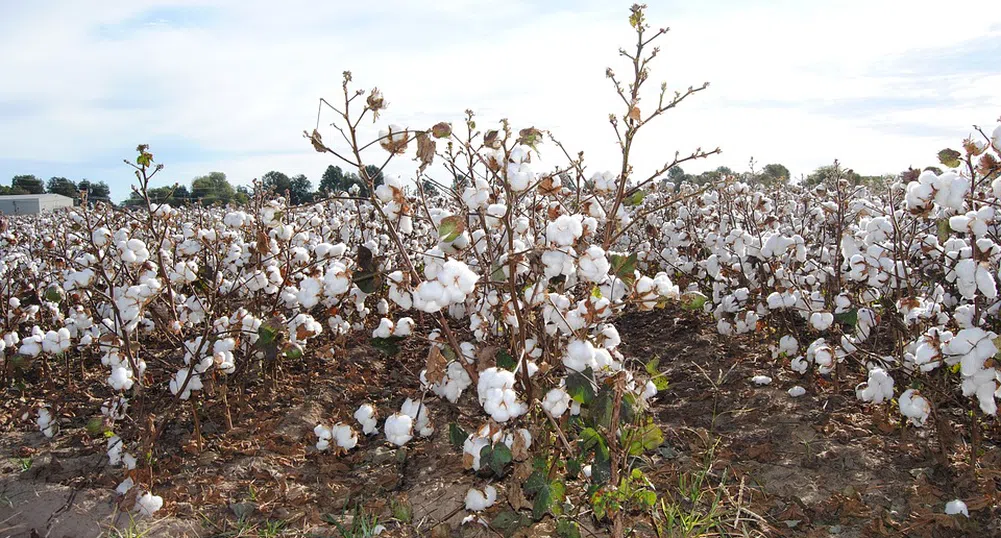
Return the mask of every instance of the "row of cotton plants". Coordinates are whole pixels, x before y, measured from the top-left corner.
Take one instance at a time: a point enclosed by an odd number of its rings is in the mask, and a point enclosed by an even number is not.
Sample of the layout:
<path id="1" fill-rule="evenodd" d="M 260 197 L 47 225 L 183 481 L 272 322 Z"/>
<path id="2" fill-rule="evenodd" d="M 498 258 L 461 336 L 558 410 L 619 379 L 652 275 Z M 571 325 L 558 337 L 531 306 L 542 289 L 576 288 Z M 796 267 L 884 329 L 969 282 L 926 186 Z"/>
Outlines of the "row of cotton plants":
<path id="1" fill-rule="evenodd" d="M 99 361 L 105 401 L 87 428 L 107 436 L 108 464 L 124 468 L 119 493 L 136 499 L 135 510 L 150 515 L 163 504 L 148 482 L 160 432 L 188 412 L 200 447 L 199 400 L 221 400 L 229 421 L 227 386 L 257 374 L 267 376 L 291 361 L 316 361 L 320 345 L 336 345 L 361 332 L 377 347 L 392 347 L 400 339 L 415 338 L 426 344 L 427 365 L 398 409 L 381 409 L 361 401 L 352 416 L 333 416 L 303 437 L 319 451 L 349 452 L 359 444 L 359 433 L 399 447 L 446 430 L 471 473 L 496 480 L 509 476 L 514 462 L 531 460 L 540 466 L 522 486 L 533 501 L 533 517 L 560 516 L 574 502 L 593 505 L 620 530 L 624 511 L 653 506 L 641 472 L 629 471 L 631 457 L 661 444 L 661 432 L 640 417 L 664 381 L 654 369 L 630 368 L 614 319 L 627 308 L 652 309 L 680 298 L 669 271 L 641 272 L 637 253 L 627 248 L 633 224 L 664 209 L 653 180 L 679 162 L 677 158 L 643 182 L 607 171 L 587 179 L 581 157 L 549 171 L 533 165 L 543 144 L 556 151 L 549 134 L 531 127 L 516 130 L 503 120 L 487 129 L 478 128 L 471 112 L 457 129 L 445 122 L 422 130 L 389 125 L 371 145 L 356 143 L 360 121 L 378 118 L 387 106 L 381 91 L 352 91 L 350 73 L 345 73 L 343 104 L 331 108 L 346 145 L 329 147 L 317 129 L 305 136 L 315 149 L 358 169 L 369 188 L 366 196 L 356 187 L 309 206 L 290 207 L 281 196 L 256 196 L 247 207 L 175 208 L 148 200 L 149 183 L 164 169 L 143 144 L 132 162 L 146 210 L 123 211 L 100 204 L 37 217 L 14 217 L 0 236 L 3 349 L 12 371 L 64 377 L 68 386 Z M 665 97 L 642 118 L 634 92 L 628 109 L 613 122 L 618 136 L 632 138 L 642 125 L 706 86 Z M 415 183 L 390 175 L 378 186 L 368 174 L 362 157 L 380 162 L 416 156 Z M 435 421 L 434 408 L 467 401 L 483 410 L 471 432 Z M 58 401 L 39 401 L 31 418 L 47 437 L 57 436 L 61 425 Z M 657 54 L 642 50 L 667 30 L 650 32 L 641 6 L 633 6 L 629 22 L 640 37 L 636 59 Z M 493 484 L 471 488 L 466 505 L 472 512 L 488 508 L 497 497 Z M 429 171 L 435 161 L 464 182 L 435 182 Z M 567 489 L 584 468 L 587 479 L 578 492 Z M 623 147 L 622 170 L 630 170 L 628 145 Z M 424 191 L 427 181 L 437 184 L 438 196 Z M 634 82 L 637 91 L 647 75 L 645 67 Z M 688 160 L 714 154 L 696 149 Z M 554 468 L 566 469 L 566 477 L 554 476 Z M 625 92 L 609 70 L 619 94 Z"/>
<path id="2" fill-rule="evenodd" d="M 836 380 L 854 370 L 869 378 L 856 388 L 857 399 L 874 404 L 896 400 L 903 418 L 921 427 L 941 404 L 965 401 L 986 415 L 996 416 L 1001 374 L 995 366 L 999 320 L 998 278 L 1001 253 L 998 213 L 1001 203 L 1001 125 L 989 130 L 976 129 L 959 150 L 944 150 L 938 155 L 940 168 L 910 170 L 879 192 L 838 179 L 809 190 L 791 185 L 766 192 L 735 180 L 705 190 L 682 184 L 683 201 L 646 217 L 628 247 L 640 253 L 641 267 L 668 271 L 673 278 L 708 296 L 704 305 L 721 335 L 760 334 L 772 342 L 773 355 L 796 375 L 830 375 Z"/>

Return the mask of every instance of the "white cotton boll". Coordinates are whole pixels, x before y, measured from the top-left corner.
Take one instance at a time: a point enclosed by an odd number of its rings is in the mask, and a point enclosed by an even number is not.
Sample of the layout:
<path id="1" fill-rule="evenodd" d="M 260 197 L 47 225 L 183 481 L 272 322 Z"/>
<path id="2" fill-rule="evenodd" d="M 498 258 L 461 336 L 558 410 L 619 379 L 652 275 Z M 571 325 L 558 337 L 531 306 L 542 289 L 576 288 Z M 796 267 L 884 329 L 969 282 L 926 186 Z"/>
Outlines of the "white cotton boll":
<path id="1" fill-rule="evenodd" d="M 407 398 L 401 407 L 401 413 L 410 416 L 413 420 L 413 429 L 422 437 L 428 437 L 433 433 L 434 429 L 430 422 L 427 406 L 422 403 L 418 400 Z"/>
<path id="2" fill-rule="evenodd" d="M 124 495 L 133 488 L 135 484 L 132 478 L 127 478 L 117 486 L 115 491 L 119 495 Z"/>
<path id="3" fill-rule="evenodd" d="M 397 321 L 393 330 L 393 336 L 404 337 L 411 335 L 415 324 L 414 320 L 409 317 L 404 317 Z"/>
<path id="4" fill-rule="evenodd" d="M 163 501 L 162 497 L 147 492 L 136 499 L 135 510 L 140 516 L 151 517 L 155 513 L 163 507 Z"/>
<path id="5" fill-rule="evenodd" d="M 358 440 L 357 436 L 350 426 L 340 423 L 339 423 L 330 428 L 331 437 L 335 442 L 338 447 L 345 450 L 349 450 L 353 448 L 357 445 Z"/>
<path id="6" fill-rule="evenodd" d="M 590 464 L 586 464 L 588 465 L 583 466 L 581 470 L 584 475 L 588 478 L 591 478 L 592 474 L 592 465 Z"/>
<path id="7" fill-rule="evenodd" d="M 610 263 L 607 258 L 603 249 L 596 245 L 592 245 L 581 255 L 578 261 L 578 272 L 581 278 L 585 281 L 599 283 L 603 281 L 606 277 L 610 268 Z"/>
<path id="8" fill-rule="evenodd" d="M 894 381 L 884 369 L 877 367 L 869 371 L 868 381 L 860 384 L 856 387 L 856 396 L 861 401 L 877 404 L 891 400 L 893 396 Z"/>
<path id="9" fill-rule="evenodd" d="M 494 366 L 481 372 L 477 386 L 478 400 L 484 410 L 497 422 L 502 423 L 519 416 L 527 412 L 527 405 L 517 399 L 517 394 L 514 389 L 515 383 L 514 373 L 505 369 L 499 369 Z"/>
<path id="10" fill-rule="evenodd" d="M 945 515 L 962 515 L 968 518 L 969 516 L 967 505 L 962 500 L 956 499 L 946 503 L 945 508 Z"/>
<path id="11" fill-rule="evenodd" d="M 575 339 L 570 342 L 567 347 L 567 354 L 563 359 L 563 364 L 569 369 L 574 371 L 581 372 L 590 366 L 593 370 L 596 366 L 595 355 L 595 349 L 591 341 Z"/>
<path id="12" fill-rule="evenodd" d="M 582 217 L 579 215 L 561 215 L 548 224 L 546 230 L 546 237 L 549 242 L 559 246 L 566 247 L 572 244 L 583 235 Z"/>
<path id="13" fill-rule="evenodd" d="M 386 318 L 382 318 L 379 325 L 372 333 L 372 338 L 389 338 L 392 334 L 394 329 L 394 325 L 392 320 Z"/>
<path id="14" fill-rule="evenodd" d="M 772 381 L 771 377 L 763 375 L 756 375 L 751 378 L 752 383 L 759 386 L 769 385 Z"/>
<path id="15" fill-rule="evenodd" d="M 48 408 L 40 408 L 37 412 L 36 424 L 45 437 L 49 438 L 53 438 L 58 429 L 57 425 L 53 416 Z"/>
<path id="16" fill-rule="evenodd" d="M 800 374 L 805 374 L 809 367 L 809 363 L 805 360 L 803 356 L 798 356 L 791 360 L 790 365 L 791 369 Z"/>
<path id="17" fill-rule="evenodd" d="M 126 391 L 131 389 L 134 383 L 133 374 L 129 367 L 122 365 L 117 365 L 112 367 L 111 374 L 107 380 L 108 385 L 113 389 L 117 391 Z"/>
<path id="18" fill-rule="evenodd" d="M 412 418 L 408 415 L 400 413 L 395 413 L 386 419 L 384 426 L 384 432 L 389 442 L 398 446 L 402 446 L 412 439 L 413 423 Z"/>
<path id="19" fill-rule="evenodd" d="M 378 432 L 375 408 L 370 404 L 362 404 L 355 412 L 353 416 L 359 423 L 362 426 L 364 435 L 372 435 Z"/>
<path id="20" fill-rule="evenodd" d="M 811 326 L 818 331 L 824 331 L 831 327 L 834 321 L 834 317 L 832 313 L 828 312 L 813 312 L 810 317 L 810 322 Z"/>
<path id="21" fill-rule="evenodd" d="M 468 490 L 465 499 L 465 506 L 468 511 L 482 511 L 491 506 L 495 503 L 497 496 L 497 492 L 495 486 L 486 485 L 483 490 L 473 489 Z"/>
<path id="22" fill-rule="evenodd" d="M 656 384 L 651 380 L 647 380 L 644 386 L 644 390 L 640 397 L 644 400 L 649 400 L 657 395 L 658 391 Z"/>
<path id="23" fill-rule="evenodd" d="M 318 440 L 315 446 L 318 451 L 324 451 L 328 449 L 333 434 L 330 428 L 322 424 L 319 424 L 314 427 L 314 434 L 318 439 Z"/>
<path id="24" fill-rule="evenodd" d="M 790 397 L 796 398 L 801 396 L 806 393 L 806 389 L 801 386 L 797 385 L 789 389 L 787 392 Z"/>
<path id="25" fill-rule="evenodd" d="M 565 412 L 569 409 L 570 401 L 570 397 L 567 392 L 560 388 L 552 388 L 545 396 L 542 402 L 542 407 L 551 415 L 555 418 L 559 418 Z"/>
<path id="26" fill-rule="evenodd" d="M 899 397 L 898 401 L 901 414 L 909 419 L 912 424 L 919 427 L 924 425 L 930 413 L 930 406 L 926 399 L 921 396 L 915 389 L 908 389 Z"/>

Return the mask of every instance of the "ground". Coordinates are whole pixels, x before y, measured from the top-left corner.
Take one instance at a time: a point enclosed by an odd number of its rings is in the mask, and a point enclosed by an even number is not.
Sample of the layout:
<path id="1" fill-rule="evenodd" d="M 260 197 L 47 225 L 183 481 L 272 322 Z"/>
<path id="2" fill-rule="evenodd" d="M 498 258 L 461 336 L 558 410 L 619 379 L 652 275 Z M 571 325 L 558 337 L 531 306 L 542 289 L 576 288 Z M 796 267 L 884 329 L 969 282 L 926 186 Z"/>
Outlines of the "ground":
<path id="1" fill-rule="evenodd" d="M 459 406 L 430 401 L 437 430 L 429 439 L 415 440 L 399 451 L 385 443 L 382 435 L 365 439 L 347 456 L 316 452 L 312 430 L 322 420 L 347 420 L 360 402 L 369 401 L 382 410 L 397 409 L 405 396 L 420 396 L 415 374 L 423 367 L 423 357 L 416 347 L 389 358 L 360 340 L 345 343 L 347 350 L 280 374 L 276 381 L 251 383 L 244 390 L 254 398 L 231 397 L 233 428 L 228 431 L 220 405 L 199 409 L 202 446 L 196 442 L 190 412 L 182 413 L 159 441 L 163 451 L 155 463 L 154 490 L 167 501 L 155 520 L 131 523 L 128 514 L 117 509 L 114 491 L 122 472 L 107 466 L 103 438 L 89 435 L 84 426 L 97 412 L 102 397 L 57 384 L 29 386 L 28 395 L 44 389 L 47 400 L 60 399 L 61 432 L 51 441 L 20 418 L 28 402 L 15 388 L 8 388 L 0 417 L 0 537 L 80 537 L 125 535 L 139 528 L 149 537 L 342 536 L 339 526 L 349 529 L 376 518 L 388 528 L 384 536 L 500 536 L 475 524 L 462 526 L 464 495 L 475 480 L 461 469 L 461 453 L 448 443 L 448 422 L 473 428 L 480 416 L 471 399 L 464 397 Z M 674 519 L 660 518 L 663 536 L 1001 536 L 998 430 L 995 422 L 981 432 L 980 457 L 971 465 L 967 416 L 959 409 L 939 409 L 939 418 L 952 434 L 947 450 L 941 451 L 936 427 L 902 427 L 894 405 L 864 406 L 855 399 L 854 387 L 862 375 L 844 372 L 841 379 L 801 378 L 771 354 L 759 339 L 719 337 L 708 319 L 670 308 L 627 315 L 618 323 L 626 356 L 645 362 L 656 356 L 670 383 L 656 398 L 651 413 L 665 433 L 665 443 L 638 464 L 646 471 L 664 503 L 658 507 Z M 636 536 L 656 535 L 650 515 L 634 514 L 628 524 Z M 946 501 L 964 498 L 971 518 L 943 515 Z M 486 517 L 525 501 L 502 488 L 499 501 Z M 606 536 L 608 531 L 587 517 L 581 520 L 585 535 Z M 545 520 L 525 535 L 552 536 L 552 522 Z M 773 377 L 772 384 L 758 387 L 749 380 L 758 373 Z M 785 392 L 796 383 L 807 388 L 806 395 L 794 399 Z M 94 377 L 106 375 L 98 363 L 83 365 Z"/>

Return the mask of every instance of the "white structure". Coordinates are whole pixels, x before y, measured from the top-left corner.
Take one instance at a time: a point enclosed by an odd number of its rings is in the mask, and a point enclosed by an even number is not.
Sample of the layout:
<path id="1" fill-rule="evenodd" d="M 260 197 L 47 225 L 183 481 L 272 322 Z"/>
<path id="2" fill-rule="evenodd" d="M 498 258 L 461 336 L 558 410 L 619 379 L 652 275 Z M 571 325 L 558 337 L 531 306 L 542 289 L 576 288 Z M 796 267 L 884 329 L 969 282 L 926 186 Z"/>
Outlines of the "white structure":
<path id="1" fill-rule="evenodd" d="M 73 207 L 74 203 L 72 198 L 57 194 L 29 194 L 25 195 L 10 195 L 0 196 L 0 214 L 7 215 L 30 215 L 53 211 L 60 208 Z"/>

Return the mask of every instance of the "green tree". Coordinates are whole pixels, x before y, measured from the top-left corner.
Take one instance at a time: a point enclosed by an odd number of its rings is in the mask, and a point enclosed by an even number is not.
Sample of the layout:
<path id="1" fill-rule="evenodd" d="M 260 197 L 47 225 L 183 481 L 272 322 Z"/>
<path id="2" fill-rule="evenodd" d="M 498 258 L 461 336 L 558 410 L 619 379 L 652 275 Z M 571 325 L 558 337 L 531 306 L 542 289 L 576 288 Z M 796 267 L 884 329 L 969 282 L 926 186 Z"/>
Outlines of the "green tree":
<path id="1" fill-rule="evenodd" d="M 234 197 L 234 202 L 240 205 L 244 205 L 248 203 L 252 194 L 248 188 L 244 185 L 240 185 L 236 187 L 236 191 Z"/>
<path id="2" fill-rule="evenodd" d="M 346 177 L 342 169 L 338 166 L 330 165 L 325 171 L 321 179 L 318 190 L 322 193 L 329 194 L 337 191 L 346 192 L 349 186 L 346 181 Z"/>
<path id="3" fill-rule="evenodd" d="M 28 191 L 20 187 L 12 187 L 0 185 L 0 195 L 18 195 L 29 194 Z"/>
<path id="4" fill-rule="evenodd" d="M 191 194 L 191 198 L 206 206 L 218 203 L 227 204 L 234 198 L 235 190 L 228 181 L 225 174 L 221 172 L 211 172 L 209 175 L 197 177 L 192 181 Z"/>
<path id="5" fill-rule="evenodd" d="M 298 205 L 312 202 L 314 198 L 314 194 L 311 183 L 304 174 L 299 174 L 290 179 L 289 190 L 290 203 L 293 205 Z"/>
<path id="6" fill-rule="evenodd" d="M 12 178 L 11 187 L 14 188 L 20 188 L 24 190 L 29 194 L 41 194 L 45 192 L 44 185 L 42 180 L 33 175 L 17 175 Z"/>
<path id="7" fill-rule="evenodd" d="M 752 178 L 752 182 L 758 184 L 771 188 L 777 187 L 787 184 L 790 178 L 790 173 L 787 167 L 781 164 L 767 164 L 761 171 Z"/>
<path id="8" fill-rule="evenodd" d="M 261 177 L 261 187 L 264 191 L 269 192 L 276 196 L 285 196 L 287 191 L 291 189 L 291 179 L 286 174 L 276 171 L 269 171 Z"/>
<path id="9" fill-rule="evenodd" d="M 77 185 L 78 191 L 87 191 L 87 199 L 90 201 L 101 201 L 110 202 L 110 187 L 103 181 L 95 183 L 83 178 Z"/>
<path id="10" fill-rule="evenodd" d="M 63 177 L 51 177 L 46 184 L 46 192 L 53 194 L 58 194 L 72 198 L 79 198 L 79 192 L 77 186 L 73 181 Z"/>

